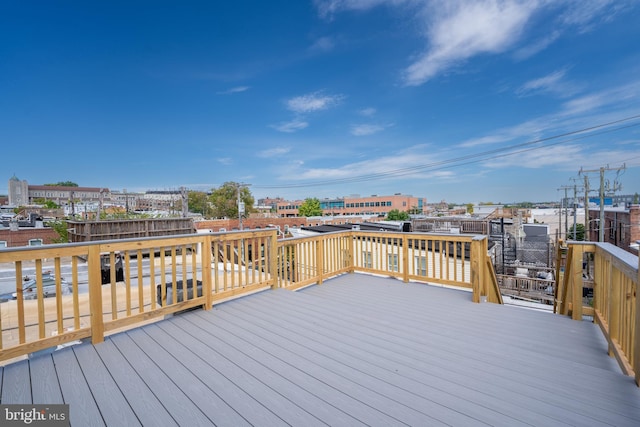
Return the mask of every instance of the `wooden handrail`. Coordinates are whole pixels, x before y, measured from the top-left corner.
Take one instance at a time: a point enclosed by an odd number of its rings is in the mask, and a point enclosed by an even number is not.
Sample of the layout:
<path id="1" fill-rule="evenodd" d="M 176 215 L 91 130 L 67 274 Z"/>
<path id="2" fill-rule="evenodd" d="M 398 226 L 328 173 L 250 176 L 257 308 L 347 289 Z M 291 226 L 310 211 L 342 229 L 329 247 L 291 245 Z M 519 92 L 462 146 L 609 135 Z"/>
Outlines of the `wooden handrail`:
<path id="1" fill-rule="evenodd" d="M 615 357 L 622 371 L 635 378 L 636 384 L 640 386 L 640 300 L 637 296 L 638 286 L 640 282 L 640 263 L 638 257 L 608 243 L 591 243 L 567 242 L 566 258 L 562 280 L 557 275 L 557 312 L 564 315 L 571 315 L 574 320 L 582 320 L 584 310 L 589 308 L 583 306 L 583 276 L 589 272 L 584 272 L 583 263 L 588 257 L 593 258 L 594 266 L 593 291 L 593 319 L 599 326 L 608 343 L 610 356 Z M 558 260 L 560 264 L 560 249 Z"/>

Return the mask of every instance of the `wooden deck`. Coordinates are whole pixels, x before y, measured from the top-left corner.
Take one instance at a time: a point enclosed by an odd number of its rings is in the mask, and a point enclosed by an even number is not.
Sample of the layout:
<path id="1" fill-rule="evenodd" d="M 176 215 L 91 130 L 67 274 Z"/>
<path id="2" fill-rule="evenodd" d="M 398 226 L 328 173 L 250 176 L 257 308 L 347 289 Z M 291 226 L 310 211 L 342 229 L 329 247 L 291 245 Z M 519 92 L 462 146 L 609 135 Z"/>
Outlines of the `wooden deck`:
<path id="1" fill-rule="evenodd" d="M 606 356 L 607 346 L 596 325 L 546 313 L 510 306 L 471 303 L 471 293 L 360 274 L 347 274 L 297 292 L 282 290 L 266 291 L 215 306 L 211 311 L 193 310 L 150 325 L 111 336 L 96 346 L 86 343 L 9 365 L 0 370 L 0 403 L 69 403 L 73 426 L 107 425 L 111 426 L 226 425 L 357 426 L 517 425 L 640 426 L 640 390 L 631 378 L 623 375 L 613 359 Z"/>

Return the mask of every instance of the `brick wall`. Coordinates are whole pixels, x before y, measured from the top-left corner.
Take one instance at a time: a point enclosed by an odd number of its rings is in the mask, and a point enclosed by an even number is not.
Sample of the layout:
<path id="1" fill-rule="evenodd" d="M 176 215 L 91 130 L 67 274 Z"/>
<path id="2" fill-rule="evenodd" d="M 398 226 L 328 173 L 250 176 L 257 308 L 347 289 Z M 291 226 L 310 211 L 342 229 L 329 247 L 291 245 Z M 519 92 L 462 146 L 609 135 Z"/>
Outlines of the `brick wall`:
<path id="1" fill-rule="evenodd" d="M 28 246 L 29 239 L 42 239 L 43 244 L 51 244 L 55 242 L 53 240 L 59 237 L 55 230 L 48 228 L 22 228 L 16 231 L 12 231 L 8 229 L 4 229 L 0 230 L 0 241 L 5 241 L 8 247 L 13 247 Z"/>

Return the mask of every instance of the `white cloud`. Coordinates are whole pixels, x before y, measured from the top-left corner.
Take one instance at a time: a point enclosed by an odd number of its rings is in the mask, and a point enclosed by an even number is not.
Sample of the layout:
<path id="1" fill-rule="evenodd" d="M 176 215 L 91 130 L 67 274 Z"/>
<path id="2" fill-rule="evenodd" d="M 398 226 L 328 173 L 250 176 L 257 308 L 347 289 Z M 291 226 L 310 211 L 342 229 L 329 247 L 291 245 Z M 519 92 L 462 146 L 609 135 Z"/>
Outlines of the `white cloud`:
<path id="1" fill-rule="evenodd" d="M 304 129 L 308 126 L 308 122 L 299 119 L 295 119 L 288 122 L 283 122 L 275 125 L 271 125 L 272 128 L 278 131 L 288 133 L 292 133 Z"/>
<path id="2" fill-rule="evenodd" d="M 561 36 L 561 31 L 556 29 L 550 33 L 545 35 L 544 37 L 533 42 L 528 45 L 518 49 L 515 53 L 514 56 L 516 60 L 523 60 L 527 59 L 544 50 L 554 42 Z"/>
<path id="3" fill-rule="evenodd" d="M 509 127 L 497 130 L 491 134 L 481 137 L 475 138 L 465 141 L 459 145 L 462 148 L 468 148 L 485 145 L 496 144 L 513 141 L 519 138 L 526 138 L 529 140 L 533 140 L 545 129 L 549 126 L 549 118 L 542 118 L 540 119 L 534 119 Z"/>
<path id="4" fill-rule="evenodd" d="M 420 85 L 442 72 L 476 55 L 484 53 L 501 53 L 511 47 L 520 37 L 526 24 L 538 7 L 538 1 L 524 2 L 511 2 L 496 0 L 477 0 L 472 2 L 460 0 L 440 0 L 431 2 L 425 11 L 426 21 L 426 33 L 430 48 L 405 70 L 404 77 L 405 84 L 412 86 Z"/>
<path id="5" fill-rule="evenodd" d="M 227 157 L 222 157 L 216 159 L 218 163 L 225 165 L 231 165 L 233 162 L 231 158 Z"/>
<path id="6" fill-rule="evenodd" d="M 355 136 L 365 136 L 374 134 L 382 131 L 386 128 L 380 125 L 366 124 L 360 124 L 356 125 L 352 125 L 350 133 Z"/>
<path id="7" fill-rule="evenodd" d="M 345 97 L 342 95 L 324 95 L 320 92 L 317 92 L 292 98 L 286 101 L 287 107 L 289 110 L 297 113 L 308 113 L 327 109 L 336 105 Z"/>
<path id="8" fill-rule="evenodd" d="M 217 94 L 222 95 L 227 95 L 236 93 L 240 93 L 248 90 L 251 88 L 248 86 L 237 86 L 239 87 L 234 87 L 223 91 L 217 92 Z"/>
<path id="9" fill-rule="evenodd" d="M 374 115 L 377 111 L 375 108 L 369 107 L 367 108 L 365 108 L 357 112 L 362 116 L 366 117 L 370 117 Z"/>
<path id="10" fill-rule="evenodd" d="M 528 81 L 515 91 L 519 96 L 526 96 L 537 93 L 551 93 L 566 97 L 575 94 L 578 90 L 576 85 L 565 81 L 566 69 L 561 69 L 542 77 Z"/>
<path id="11" fill-rule="evenodd" d="M 284 155 L 290 152 L 291 150 L 290 148 L 286 147 L 275 147 L 273 148 L 260 151 L 257 155 L 260 157 L 266 158 L 277 157 Z"/>
<path id="12" fill-rule="evenodd" d="M 311 45 L 310 50 L 317 52 L 328 52 L 334 49 L 335 44 L 334 40 L 330 37 L 320 37 Z"/>
<path id="13" fill-rule="evenodd" d="M 365 170 L 367 175 L 381 174 L 389 178 L 405 178 L 409 176 L 417 178 L 433 178 L 435 172 L 431 171 L 427 172 L 422 170 L 434 163 L 433 151 L 429 149 L 426 145 L 416 145 L 403 150 L 392 156 L 385 155 L 378 158 L 368 158 L 359 162 L 355 162 L 332 168 L 312 168 L 305 170 L 298 170 L 295 174 L 296 178 L 304 180 L 320 180 L 343 179 L 362 177 Z"/>
<path id="14" fill-rule="evenodd" d="M 426 44 L 425 49 L 412 58 L 412 63 L 404 69 L 402 76 L 403 83 L 408 86 L 418 86 L 439 75 L 463 64 L 473 57 L 484 54 L 500 54 L 515 48 L 514 57 L 519 60 L 528 58 L 545 49 L 566 33 L 583 33 L 603 22 L 608 22 L 634 5 L 637 0 L 524 0 L 520 1 L 514 0 L 313 0 L 320 17 L 331 19 L 338 13 L 348 11 L 365 11 L 381 6 L 399 7 L 408 6 L 412 8 L 410 15 L 417 21 L 407 28 L 416 28 Z M 536 15 L 543 12 L 549 12 L 543 17 L 549 28 L 544 36 L 523 47 L 519 45 L 528 26 Z"/>
<path id="15" fill-rule="evenodd" d="M 319 15 L 321 18 L 330 19 L 338 12 L 346 10 L 364 11 L 382 5 L 395 5 L 409 2 L 412 0 L 313 0 L 318 10 Z"/>

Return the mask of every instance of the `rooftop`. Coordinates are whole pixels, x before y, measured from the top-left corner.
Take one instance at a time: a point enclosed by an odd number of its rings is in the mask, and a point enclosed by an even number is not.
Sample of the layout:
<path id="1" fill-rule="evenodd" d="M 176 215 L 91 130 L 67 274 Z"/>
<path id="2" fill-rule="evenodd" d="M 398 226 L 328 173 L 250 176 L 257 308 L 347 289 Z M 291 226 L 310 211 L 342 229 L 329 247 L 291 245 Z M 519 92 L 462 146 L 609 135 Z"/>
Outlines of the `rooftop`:
<path id="1" fill-rule="evenodd" d="M 265 291 L 214 306 L 212 310 L 191 310 L 139 328 L 109 336 L 101 344 L 84 343 L 6 366 L 1 371 L 1 403 L 69 403 L 72 425 L 305 425 L 541 425 L 593 425 L 640 426 L 640 391 L 633 378 L 622 374 L 614 359 L 607 356 L 607 344 L 596 324 L 533 310 L 495 304 L 473 304 L 469 292 L 363 274 L 346 274 L 296 292 L 280 289 Z"/>

